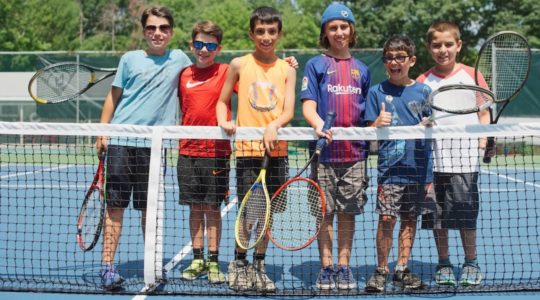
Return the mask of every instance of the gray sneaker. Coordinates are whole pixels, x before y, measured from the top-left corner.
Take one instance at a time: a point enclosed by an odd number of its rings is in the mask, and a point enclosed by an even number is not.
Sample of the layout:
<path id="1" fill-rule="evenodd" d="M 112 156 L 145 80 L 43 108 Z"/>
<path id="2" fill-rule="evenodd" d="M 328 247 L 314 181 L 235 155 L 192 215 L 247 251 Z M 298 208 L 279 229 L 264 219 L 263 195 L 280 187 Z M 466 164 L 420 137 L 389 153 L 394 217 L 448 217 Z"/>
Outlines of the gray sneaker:
<path id="1" fill-rule="evenodd" d="M 274 282 L 267 276 L 264 260 L 255 260 L 251 267 L 253 271 L 251 272 L 254 276 L 254 285 L 257 291 L 263 293 L 274 293 L 276 289 Z"/>
<path id="2" fill-rule="evenodd" d="M 455 276 L 453 270 L 453 266 L 451 265 L 438 265 L 436 271 L 435 276 L 435 280 L 436 284 L 441 285 L 450 286 L 454 286 L 456 283 Z"/>
<path id="3" fill-rule="evenodd" d="M 393 284 L 396 286 L 406 289 L 420 289 L 424 287 L 424 284 L 420 278 L 420 277 L 413 273 L 407 268 L 404 269 L 406 270 L 400 271 L 395 271 L 393 278 Z"/>
<path id="4" fill-rule="evenodd" d="M 253 289 L 253 283 L 252 279 L 253 277 L 251 273 L 251 267 L 247 260 L 234 260 L 229 263 L 228 269 L 228 285 L 230 289 L 238 291 L 244 291 Z"/>
<path id="5" fill-rule="evenodd" d="M 479 285 L 481 282 L 482 278 L 482 274 L 480 269 L 478 265 L 470 264 L 464 264 L 461 271 L 461 276 L 459 282 L 462 286 L 472 286 Z"/>
<path id="6" fill-rule="evenodd" d="M 377 268 L 372 275 L 366 284 L 365 291 L 368 292 L 377 292 L 375 293 L 383 292 L 385 289 L 386 284 L 388 276 L 388 273 L 382 268 Z"/>

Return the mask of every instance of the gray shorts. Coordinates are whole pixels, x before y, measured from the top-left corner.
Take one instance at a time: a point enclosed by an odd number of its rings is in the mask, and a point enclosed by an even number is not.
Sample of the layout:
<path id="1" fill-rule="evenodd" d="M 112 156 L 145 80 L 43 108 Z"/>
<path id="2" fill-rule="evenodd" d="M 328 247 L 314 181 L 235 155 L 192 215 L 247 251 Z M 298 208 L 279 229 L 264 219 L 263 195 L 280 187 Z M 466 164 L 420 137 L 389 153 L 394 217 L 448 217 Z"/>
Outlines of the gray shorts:
<path id="1" fill-rule="evenodd" d="M 326 213 L 331 214 L 335 212 L 341 212 L 354 215 L 360 214 L 364 212 L 364 207 L 367 201 L 367 196 L 366 192 L 368 185 L 368 178 L 366 174 L 366 165 L 365 161 L 360 161 L 349 163 L 320 163 L 318 173 L 318 181 L 325 194 L 327 205 Z"/>
<path id="2" fill-rule="evenodd" d="M 435 211 L 435 196 L 432 184 L 380 184 L 378 187 L 378 198 L 376 212 L 381 215 L 388 215 L 398 217 L 409 214 L 422 215 Z"/>
<path id="3" fill-rule="evenodd" d="M 422 228 L 429 229 L 476 229 L 479 212 L 479 198 L 477 180 L 478 182 L 478 173 L 442 173 L 434 172 L 435 193 L 437 201 L 436 212 L 423 216 L 422 224 Z"/>

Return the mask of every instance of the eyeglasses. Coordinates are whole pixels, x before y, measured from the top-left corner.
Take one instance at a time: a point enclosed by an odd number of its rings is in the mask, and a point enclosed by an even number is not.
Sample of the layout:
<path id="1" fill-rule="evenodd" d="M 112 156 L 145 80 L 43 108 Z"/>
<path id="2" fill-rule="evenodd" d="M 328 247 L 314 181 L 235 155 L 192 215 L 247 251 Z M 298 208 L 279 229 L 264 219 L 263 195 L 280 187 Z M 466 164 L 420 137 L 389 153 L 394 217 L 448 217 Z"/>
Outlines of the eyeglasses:
<path id="1" fill-rule="evenodd" d="M 159 28 L 159 31 L 163 33 L 168 34 L 171 32 L 171 26 L 167 24 L 162 24 L 164 25 L 155 26 L 157 25 L 149 25 L 145 26 L 144 30 L 148 33 L 152 34 L 155 33 Z"/>
<path id="2" fill-rule="evenodd" d="M 207 43 L 200 41 L 193 41 L 193 47 L 198 50 L 200 50 L 204 48 L 205 46 L 208 51 L 216 51 L 219 46 L 219 44 L 215 43 Z"/>
<path id="3" fill-rule="evenodd" d="M 411 56 L 401 56 L 391 57 L 383 56 L 382 59 L 383 63 L 389 63 L 395 60 L 398 63 L 402 63 L 406 61 L 406 59 L 410 57 Z"/>

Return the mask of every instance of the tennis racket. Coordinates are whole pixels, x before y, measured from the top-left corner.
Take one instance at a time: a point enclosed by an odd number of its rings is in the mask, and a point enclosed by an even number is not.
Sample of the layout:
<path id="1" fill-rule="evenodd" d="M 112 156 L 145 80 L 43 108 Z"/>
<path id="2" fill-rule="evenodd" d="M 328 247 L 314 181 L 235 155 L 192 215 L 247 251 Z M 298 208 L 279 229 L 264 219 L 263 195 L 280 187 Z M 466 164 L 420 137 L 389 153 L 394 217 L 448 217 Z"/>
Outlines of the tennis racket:
<path id="1" fill-rule="evenodd" d="M 491 91 L 476 85 L 456 84 L 442 86 L 429 94 L 427 103 L 428 107 L 442 113 L 436 114 L 432 113 L 430 118 L 422 122 L 424 124 L 430 124 L 434 123 L 439 119 L 453 116 L 455 114 L 464 114 L 477 113 L 490 107 L 493 105 L 495 96 Z M 425 109 L 425 105 L 422 105 L 417 102 L 410 102 L 409 107 L 413 112 L 421 114 Z"/>
<path id="2" fill-rule="evenodd" d="M 297 175 L 290 179 L 280 187 L 273 197 L 271 204 L 271 223 L 268 228 L 267 233 L 271 241 L 278 247 L 282 249 L 291 251 L 303 249 L 309 245 L 317 238 L 326 210 L 326 205 L 324 193 L 318 183 L 318 174 L 319 158 L 323 148 L 326 144 L 326 138 L 320 138 L 317 142 L 314 152 L 306 164 Z M 331 127 L 335 119 L 336 114 L 333 112 L 329 112 L 326 117 L 322 130 L 324 133 Z M 300 177 L 311 164 L 311 178 Z"/>
<path id="3" fill-rule="evenodd" d="M 99 82 L 115 74 L 117 69 L 98 68 L 91 66 L 74 62 L 63 62 L 50 65 L 36 72 L 29 82 L 28 90 L 31 97 L 37 102 L 41 104 L 52 104 L 59 103 L 73 99 L 82 94 Z"/>
<path id="4" fill-rule="evenodd" d="M 100 159 L 96 174 L 90 187 L 85 196 L 79 215 L 77 223 L 77 242 L 80 248 L 84 251 L 88 251 L 93 249 L 99 239 L 102 230 L 105 207 L 104 176 L 105 178 L 104 171 L 105 158 L 100 156 Z"/>
<path id="5" fill-rule="evenodd" d="M 490 110 L 490 124 L 496 124 L 502 112 L 511 100 L 513 100 L 523 87 L 528 78 L 531 66 L 531 50 L 526 38 L 516 32 L 508 31 L 504 31 L 495 34 L 488 38 L 481 48 L 475 66 L 475 79 L 477 84 L 483 80 L 485 81 L 495 96 L 494 101 L 496 104 L 494 109 Z M 492 137 L 488 137 L 485 154 L 483 159 L 484 163 L 490 163 L 491 159 L 495 154 L 495 139 Z"/>
<path id="6" fill-rule="evenodd" d="M 267 154 L 265 154 L 260 172 L 258 177 L 244 197 L 241 203 L 235 223 L 235 238 L 238 246 L 247 250 L 255 247 L 264 237 L 269 223 L 270 215 L 270 197 L 267 189 L 266 180 L 266 172 L 269 164 L 270 158 Z"/>

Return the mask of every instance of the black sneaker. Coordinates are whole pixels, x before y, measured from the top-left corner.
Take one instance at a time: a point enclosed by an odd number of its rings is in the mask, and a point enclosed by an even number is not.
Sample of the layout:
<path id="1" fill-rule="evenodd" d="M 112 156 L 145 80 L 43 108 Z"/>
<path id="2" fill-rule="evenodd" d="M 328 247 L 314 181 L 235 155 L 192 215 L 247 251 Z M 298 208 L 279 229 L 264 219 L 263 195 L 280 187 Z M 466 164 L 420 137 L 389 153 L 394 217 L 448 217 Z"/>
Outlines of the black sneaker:
<path id="1" fill-rule="evenodd" d="M 406 270 L 400 271 L 395 271 L 393 278 L 393 285 L 401 287 L 407 289 L 420 289 L 424 287 L 424 284 L 420 278 L 420 277 L 413 273 L 407 268 L 404 269 Z"/>
<path id="2" fill-rule="evenodd" d="M 388 276 L 388 273 L 382 268 L 377 268 L 372 275 L 366 284 L 365 291 L 368 292 L 377 292 L 375 293 L 383 292 L 385 289 L 386 284 Z"/>

